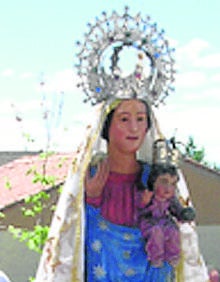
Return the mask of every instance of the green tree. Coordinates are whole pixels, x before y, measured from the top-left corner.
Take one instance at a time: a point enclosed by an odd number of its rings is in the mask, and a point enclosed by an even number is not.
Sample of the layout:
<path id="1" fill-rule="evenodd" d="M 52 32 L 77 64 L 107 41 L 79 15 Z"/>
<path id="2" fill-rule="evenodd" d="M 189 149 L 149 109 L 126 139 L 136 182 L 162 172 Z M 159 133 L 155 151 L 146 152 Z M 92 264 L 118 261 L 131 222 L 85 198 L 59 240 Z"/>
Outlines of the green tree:
<path id="1" fill-rule="evenodd" d="M 192 136 L 189 136 L 188 142 L 187 143 L 185 147 L 185 155 L 186 155 L 191 158 L 195 160 L 200 163 L 206 162 L 204 161 L 205 155 L 205 150 L 204 148 L 198 149 L 197 145 L 196 145 Z"/>
<path id="2" fill-rule="evenodd" d="M 187 143 L 184 148 L 185 148 L 185 150 L 184 155 L 189 157 L 198 162 L 214 170 L 219 171 L 220 171 L 220 166 L 213 163 L 208 162 L 205 158 L 205 150 L 202 146 L 202 148 L 198 148 L 198 147 L 195 143 L 194 138 L 191 136 L 189 136 Z"/>
<path id="3" fill-rule="evenodd" d="M 25 242 L 28 248 L 36 252 L 41 253 L 49 231 L 49 226 L 43 224 L 43 214 L 46 209 L 48 209 L 49 205 L 50 195 L 45 189 L 49 184 L 50 188 L 55 186 L 55 176 L 47 175 L 47 166 L 48 159 L 51 153 L 43 153 L 39 155 L 39 158 L 43 158 L 43 172 L 41 173 L 37 171 L 34 167 L 30 169 L 26 173 L 26 175 L 33 175 L 32 182 L 34 183 L 32 184 L 39 183 L 42 185 L 41 191 L 37 194 L 26 197 L 24 201 L 24 205 L 21 207 L 22 213 L 24 217 L 30 217 L 34 218 L 35 224 L 32 231 L 26 228 L 18 228 L 11 225 L 9 226 L 9 230 L 13 235 L 17 239 L 22 242 Z"/>
<path id="4" fill-rule="evenodd" d="M 10 225 L 8 229 L 15 239 L 25 243 L 27 247 L 31 250 L 41 254 L 46 241 L 48 236 L 49 229 L 49 225 L 44 223 L 43 218 L 44 213 L 50 208 L 53 212 L 56 206 L 49 203 L 50 199 L 50 194 L 44 189 L 47 187 L 55 187 L 56 183 L 56 177 L 47 174 L 47 166 L 48 160 L 52 153 L 50 152 L 39 154 L 39 158 L 43 158 L 42 173 L 41 173 L 34 167 L 30 169 L 26 172 L 27 176 L 31 174 L 33 176 L 32 180 L 33 184 L 38 183 L 42 185 L 41 191 L 37 194 L 26 197 L 24 201 L 24 205 L 21 207 L 22 213 L 24 217 L 30 217 L 34 218 L 35 223 L 32 229 L 24 228 L 18 228 L 14 226 Z M 58 170 L 62 165 L 65 160 L 63 158 L 57 165 Z M 58 187 L 58 194 L 62 189 L 62 184 Z M 34 277 L 30 277 L 28 281 L 34 281 Z"/>

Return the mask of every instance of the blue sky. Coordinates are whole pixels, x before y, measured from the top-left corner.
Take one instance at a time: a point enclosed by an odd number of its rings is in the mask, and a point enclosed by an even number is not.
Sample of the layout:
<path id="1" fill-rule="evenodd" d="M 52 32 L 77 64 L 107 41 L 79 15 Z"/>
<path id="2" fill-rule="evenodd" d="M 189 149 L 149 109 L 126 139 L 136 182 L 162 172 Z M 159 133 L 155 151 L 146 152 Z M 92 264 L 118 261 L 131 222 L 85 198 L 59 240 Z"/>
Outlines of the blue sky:
<path id="1" fill-rule="evenodd" d="M 176 57 L 178 73 L 176 79 L 176 91 L 166 99 L 166 106 L 161 106 L 156 112 L 163 132 L 169 137 L 176 131 L 176 137 L 184 142 L 192 135 L 197 145 L 205 148 L 206 158 L 211 162 L 220 163 L 219 157 L 220 153 L 218 126 L 218 116 L 220 107 L 220 42 L 219 35 L 220 20 L 219 16 L 220 4 L 219 0 L 166 0 L 144 0 L 129 1 L 103 0 L 78 1 L 70 0 L 0 0 L 0 34 L 1 38 L 0 51 L 0 129 L 2 133 L 0 140 L 0 150 L 40 149 L 45 146 L 48 132 L 50 133 L 51 141 L 58 150 L 73 150 L 75 145 L 84 134 L 83 129 L 91 118 L 92 112 L 91 107 L 82 103 L 83 93 L 75 86 L 74 59 L 76 50 L 75 42 L 82 39 L 84 34 L 87 30 L 86 24 L 105 11 L 109 14 L 115 9 L 121 14 L 125 5 L 129 5 L 131 14 L 135 14 L 141 10 L 142 16 L 149 15 L 158 23 L 158 27 L 165 30 L 166 35 L 170 40 L 171 45 L 176 48 Z M 58 112 L 59 106 L 62 110 L 60 114 L 52 115 L 48 118 L 50 131 L 47 130 L 46 120 L 42 118 L 43 102 L 52 113 Z M 22 133 L 28 133 L 35 141 L 31 143 L 22 137 Z M 42 76 L 45 81 L 44 92 L 40 86 Z M 22 118 L 21 123 L 15 120 L 16 115 Z"/>

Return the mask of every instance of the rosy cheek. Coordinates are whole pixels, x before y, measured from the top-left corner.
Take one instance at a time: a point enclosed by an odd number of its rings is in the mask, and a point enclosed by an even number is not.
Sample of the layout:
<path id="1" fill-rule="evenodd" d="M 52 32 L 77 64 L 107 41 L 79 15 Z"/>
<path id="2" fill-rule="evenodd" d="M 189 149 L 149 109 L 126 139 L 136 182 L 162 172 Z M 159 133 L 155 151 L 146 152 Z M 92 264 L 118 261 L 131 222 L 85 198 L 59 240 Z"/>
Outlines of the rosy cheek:
<path id="1" fill-rule="evenodd" d="M 110 138 L 112 137 L 114 139 L 121 140 L 123 138 L 124 134 L 124 130 L 119 126 L 112 126 L 109 133 L 110 134 Z"/>
<path id="2" fill-rule="evenodd" d="M 158 184 L 155 188 L 160 192 L 163 192 L 165 190 L 164 186 L 159 184 L 159 186 Z"/>

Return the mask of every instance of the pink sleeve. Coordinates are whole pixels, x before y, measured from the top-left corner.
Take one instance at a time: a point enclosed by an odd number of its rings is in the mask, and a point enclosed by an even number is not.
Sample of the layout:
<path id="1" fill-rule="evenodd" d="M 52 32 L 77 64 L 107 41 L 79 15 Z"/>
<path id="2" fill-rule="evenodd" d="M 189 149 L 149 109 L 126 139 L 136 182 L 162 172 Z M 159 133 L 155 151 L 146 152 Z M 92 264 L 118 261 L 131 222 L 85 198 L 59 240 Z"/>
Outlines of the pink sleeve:
<path id="1" fill-rule="evenodd" d="M 86 195 L 85 199 L 86 197 L 86 203 L 95 207 L 100 207 L 102 199 L 102 194 L 101 196 L 93 198 L 91 197 L 87 197 Z"/>

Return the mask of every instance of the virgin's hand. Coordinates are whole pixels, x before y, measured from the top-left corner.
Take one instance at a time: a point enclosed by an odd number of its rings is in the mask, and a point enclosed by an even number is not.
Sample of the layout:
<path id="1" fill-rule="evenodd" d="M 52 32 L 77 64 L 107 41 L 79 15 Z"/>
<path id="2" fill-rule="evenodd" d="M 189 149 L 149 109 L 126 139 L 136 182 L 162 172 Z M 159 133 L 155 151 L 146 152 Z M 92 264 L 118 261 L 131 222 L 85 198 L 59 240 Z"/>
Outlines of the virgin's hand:
<path id="1" fill-rule="evenodd" d="M 109 168 L 108 159 L 106 159 L 104 160 L 98 164 L 96 173 L 95 174 L 92 178 L 90 175 L 90 171 L 88 169 L 87 171 L 85 179 L 85 185 L 86 195 L 89 197 L 94 197 L 92 198 L 98 197 L 101 195 L 106 182 L 109 174 Z"/>

